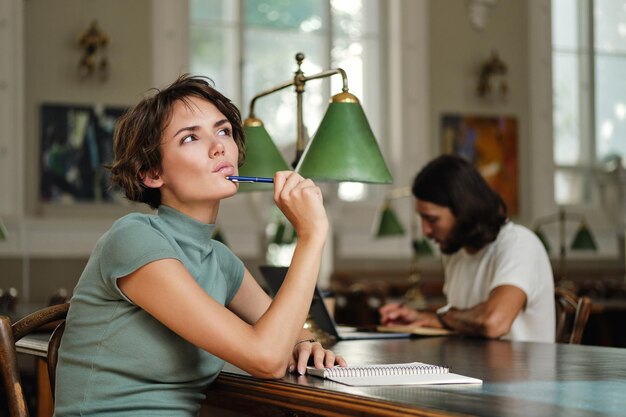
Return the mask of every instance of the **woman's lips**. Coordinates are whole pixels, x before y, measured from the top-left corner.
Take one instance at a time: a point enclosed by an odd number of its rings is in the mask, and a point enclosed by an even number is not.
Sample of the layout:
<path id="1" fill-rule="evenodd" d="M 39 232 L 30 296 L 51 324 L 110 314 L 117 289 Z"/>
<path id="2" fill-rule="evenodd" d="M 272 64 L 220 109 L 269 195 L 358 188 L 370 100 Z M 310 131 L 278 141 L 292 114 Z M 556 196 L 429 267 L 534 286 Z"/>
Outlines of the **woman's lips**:
<path id="1" fill-rule="evenodd" d="M 214 172 L 226 175 L 233 175 L 234 173 L 234 168 L 231 164 L 225 163 L 221 163 L 215 168 Z"/>

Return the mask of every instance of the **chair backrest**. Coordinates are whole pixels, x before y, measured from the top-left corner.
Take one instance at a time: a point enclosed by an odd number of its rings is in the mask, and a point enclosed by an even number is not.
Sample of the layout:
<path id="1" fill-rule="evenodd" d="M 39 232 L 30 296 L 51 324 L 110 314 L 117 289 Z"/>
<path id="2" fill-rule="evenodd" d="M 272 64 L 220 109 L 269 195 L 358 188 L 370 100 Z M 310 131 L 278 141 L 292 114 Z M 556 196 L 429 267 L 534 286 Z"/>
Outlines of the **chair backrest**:
<path id="1" fill-rule="evenodd" d="M 592 303 L 590 297 L 586 296 L 578 296 L 570 290 L 562 287 L 555 287 L 556 325 L 556 343 L 580 344 L 591 311 Z"/>
<path id="2" fill-rule="evenodd" d="M 5 316 L 0 316 L 0 367 L 10 413 L 10 417 L 27 417 L 29 414 L 20 378 L 17 357 L 16 342 L 28 334 L 37 331 L 53 331 L 48 343 L 47 362 L 51 386 L 54 394 L 54 384 L 57 354 L 64 326 L 64 322 L 69 306 L 69 302 L 44 308 L 28 315 L 12 324 L 9 318 Z"/>

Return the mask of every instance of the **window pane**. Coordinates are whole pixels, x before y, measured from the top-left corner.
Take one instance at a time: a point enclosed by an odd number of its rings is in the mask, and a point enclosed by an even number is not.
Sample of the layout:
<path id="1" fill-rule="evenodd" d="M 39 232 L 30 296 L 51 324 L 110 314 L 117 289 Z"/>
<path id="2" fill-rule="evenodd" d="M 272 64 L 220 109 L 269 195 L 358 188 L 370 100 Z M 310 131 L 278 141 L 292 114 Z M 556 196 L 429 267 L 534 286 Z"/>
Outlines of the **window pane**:
<path id="1" fill-rule="evenodd" d="M 359 41 L 353 41 L 347 38 L 334 39 L 331 55 L 331 60 L 333 68 L 342 68 L 347 74 L 349 91 L 363 101 L 363 44 Z M 331 94 L 336 94 L 341 92 L 342 84 L 342 77 L 337 75 L 331 78 Z"/>
<path id="2" fill-rule="evenodd" d="M 245 23 L 250 26 L 256 26 L 271 27 L 275 29 L 290 29 L 309 33 L 321 30 L 324 26 L 325 6 L 326 1 L 322 0 L 245 0 Z"/>
<path id="3" fill-rule="evenodd" d="M 238 81 L 235 78 L 235 74 L 231 66 L 225 65 L 231 57 L 231 51 L 235 49 L 235 38 L 234 31 L 218 27 L 211 28 L 196 26 L 190 27 L 190 66 L 192 74 L 203 75 L 212 79 L 215 83 L 216 88 L 225 95 L 234 99 L 237 90 L 235 86 Z"/>
<path id="4" fill-rule="evenodd" d="M 581 151 L 579 102 L 580 98 L 578 66 L 578 54 L 553 53 L 553 113 L 554 135 L 554 158 L 557 165 L 564 164 L 575 164 L 579 162 Z"/>
<path id="5" fill-rule="evenodd" d="M 577 5 L 578 1 L 574 0 L 552 0 L 552 28 L 553 48 L 563 50 L 577 50 L 579 46 L 578 37 L 578 12 Z"/>
<path id="6" fill-rule="evenodd" d="M 236 2 L 229 0 L 190 0 L 189 6 L 190 18 L 191 22 L 198 23 L 198 22 L 207 23 L 212 23 L 216 22 L 220 23 L 227 22 L 232 22 L 236 16 L 233 7 Z"/>
<path id="7" fill-rule="evenodd" d="M 340 36 L 347 36 L 353 38 L 359 38 L 367 36 L 377 36 L 381 27 L 378 22 L 380 14 L 377 0 L 331 0 L 331 10 L 333 22 L 333 32 Z"/>
<path id="8" fill-rule="evenodd" d="M 557 170 L 555 176 L 555 200 L 558 205 L 569 205 L 580 204 L 584 202 L 585 188 L 585 182 L 584 175 L 579 172 L 568 171 L 564 170 Z"/>
<path id="9" fill-rule="evenodd" d="M 291 34 L 288 42 L 275 43 L 275 39 L 281 35 L 269 30 L 247 30 L 245 37 L 246 61 L 244 65 L 244 83 L 245 113 L 252 97 L 264 90 L 291 80 L 297 67 L 295 56 L 297 52 L 303 52 L 305 56 L 302 69 L 307 76 L 321 71 L 324 60 L 324 38 L 306 34 Z M 295 143 L 296 135 L 296 95 L 293 88 L 289 87 L 277 93 L 260 98 L 255 105 L 255 113 L 264 123 L 269 133 L 278 145 L 284 147 Z M 303 108 L 304 123 L 308 128 L 309 136 L 313 136 L 314 131 L 317 127 L 326 108 L 327 94 L 322 91 L 322 80 L 315 80 L 307 83 L 305 88 Z M 296 152 L 287 158 L 287 162 L 291 162 Z"/>
<path id="10" fill-rule="evenodd" d="M 623 0 L 596 0 L 594 13 L 595 25 L 595 46 L 597 51 L 601 52 L 618 53 L 622 53 L 626 52 L 626 2 Z"/>
<path id="11" fill-rule="evenodd" d="M 597 157 L 601 160 L 610 155 L 626 155 L 626 85 L 623 78 L 626 73 L 626 57 L 616 57 L 596 56 L 596 149 Z"/>

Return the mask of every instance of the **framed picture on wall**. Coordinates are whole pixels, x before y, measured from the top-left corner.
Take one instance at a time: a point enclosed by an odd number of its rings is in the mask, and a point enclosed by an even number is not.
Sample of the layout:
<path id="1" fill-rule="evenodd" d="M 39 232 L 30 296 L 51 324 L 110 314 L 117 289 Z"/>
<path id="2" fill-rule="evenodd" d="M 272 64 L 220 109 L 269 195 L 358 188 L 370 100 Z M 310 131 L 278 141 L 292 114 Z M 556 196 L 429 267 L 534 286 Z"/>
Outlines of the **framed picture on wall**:
<path id="1" fill-rule="evenodd" d="M 108 203 L 119 201 L 122 197 L 120 190 L 110 187 L 109 172 L 104 166 L 112 161 L 113 154 L 112 147 L 114 129 L 118 119 L 126 109 L 122 107 L 56 104 L 42 104 L 40 108 L 40 130 L 39 163 L 40 167 L 39 184 L 39 201 L 46 203 L 75 203 L 79 202 Z"/>
<path id="2" fill-rule="evenodd" d="M 441 143 L 443 152 L 459 155 L 472 162 L 494 190 L 499 193 L 507 205 L 509 216 L 515 216 L 519 212 L 518 149 L 518 129 L 516 117 L 450 114 L 443 114 L 441 120 Z"/>

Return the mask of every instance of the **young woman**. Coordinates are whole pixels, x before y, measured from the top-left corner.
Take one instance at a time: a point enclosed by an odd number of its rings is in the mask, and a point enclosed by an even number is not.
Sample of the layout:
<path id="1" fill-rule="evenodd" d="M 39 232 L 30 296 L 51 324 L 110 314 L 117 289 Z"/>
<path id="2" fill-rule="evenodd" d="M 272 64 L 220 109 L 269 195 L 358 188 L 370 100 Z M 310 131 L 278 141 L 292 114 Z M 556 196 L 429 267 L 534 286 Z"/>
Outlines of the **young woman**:
<path id="1" fill-rule="evenodd" d="M 303 373 L 310 357 L 316 367 L 345 366 L 345 360 L 319 345 L 303 328 L 314 289 L 328 227 L 321 192 L 313 182 L 293 172 L 278 172 L 275 176 L 274 201 L 297 230 L 298 242 L 285 282 L 273 301 L 267 296 L 241 262 L 228 248 L 211 238 L 221 199 L 235 195 L 238 186 L 225 178 L 235 174 L 244 157 L 244 141 L 239 112 L 234 105 L 200 77 L 183 76 L 167 88 L 140 102 L 122 117 L 115 132 L 112 181 L 123 188 L 129 200 L 143 202 L 158 210 L 155 214 L 130 214 L 119 219 L 97 244 L 74 291 L 59 354 L 55 416 L 87 415 L 92 416 L 196 416 L 206 388 L 216 377 L 226 361 L 259 378 L 279 378 L 288 370 Z"/>

